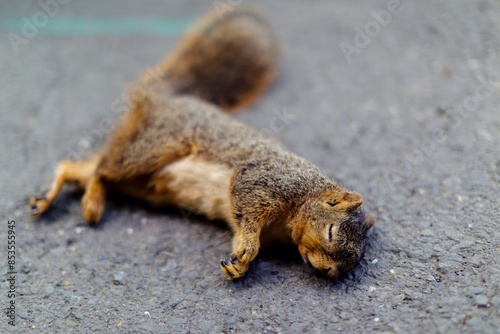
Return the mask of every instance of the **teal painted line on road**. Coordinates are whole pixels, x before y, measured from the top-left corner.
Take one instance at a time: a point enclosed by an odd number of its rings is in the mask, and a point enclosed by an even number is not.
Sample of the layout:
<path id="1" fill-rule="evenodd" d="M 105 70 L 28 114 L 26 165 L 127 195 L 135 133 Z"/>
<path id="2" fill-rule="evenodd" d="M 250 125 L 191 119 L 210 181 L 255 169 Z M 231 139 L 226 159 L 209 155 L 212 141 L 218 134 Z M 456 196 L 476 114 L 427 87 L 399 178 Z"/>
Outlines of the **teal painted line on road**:
<path id="1" fill-rule="evenodd" d="M 5 33 L 13 32 L 22 36 L 25 31 L 31 32 L 34 26 L 38 34 L 51 35 L 123 35 L 140 34 L 163 35 L 178 35 L 183 33 L 196 21 L 193 19 L 171 18 L 83 18 L 52 18 L 48 17 L 46 21 L 36 21 L 26 16 L 24 19 L 0 18 L 0 30 Z"/>

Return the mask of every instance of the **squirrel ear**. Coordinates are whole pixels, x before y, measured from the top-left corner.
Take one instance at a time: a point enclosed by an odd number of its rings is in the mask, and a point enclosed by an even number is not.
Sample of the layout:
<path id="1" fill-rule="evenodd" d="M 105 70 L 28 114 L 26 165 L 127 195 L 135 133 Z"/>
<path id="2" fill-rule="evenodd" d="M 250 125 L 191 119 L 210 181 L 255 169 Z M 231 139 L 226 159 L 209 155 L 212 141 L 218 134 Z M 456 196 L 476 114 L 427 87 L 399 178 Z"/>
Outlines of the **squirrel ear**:
<path id="1" fill-rule="evenodd" d="M 372 213 L 366 215 L 364 222 L 367 231 L 368 230 L 376 223 L 376 215 Z"/>
<path id="2" fill-rule="evenodd" d="M 351 211 L 357 209 L 362 203 L 362 197 L 359 193 L 355 192 L 345 192 L 338 196 L 331 201 L 327 203 L 332 206 L 337 210 Z"/>

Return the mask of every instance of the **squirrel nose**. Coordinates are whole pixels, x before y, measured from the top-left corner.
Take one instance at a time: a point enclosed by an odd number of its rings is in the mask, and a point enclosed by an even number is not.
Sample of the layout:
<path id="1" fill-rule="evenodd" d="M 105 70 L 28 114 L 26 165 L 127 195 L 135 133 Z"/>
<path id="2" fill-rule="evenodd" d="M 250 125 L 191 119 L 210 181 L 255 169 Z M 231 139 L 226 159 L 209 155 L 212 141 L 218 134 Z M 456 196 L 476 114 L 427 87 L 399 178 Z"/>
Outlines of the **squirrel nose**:
<path id="1" fill-rule="evenodd" d="M 331 279 L 337 279 L 339 275 L 339 273 L 336 267 L 335 266 L 321 271 Z"/>

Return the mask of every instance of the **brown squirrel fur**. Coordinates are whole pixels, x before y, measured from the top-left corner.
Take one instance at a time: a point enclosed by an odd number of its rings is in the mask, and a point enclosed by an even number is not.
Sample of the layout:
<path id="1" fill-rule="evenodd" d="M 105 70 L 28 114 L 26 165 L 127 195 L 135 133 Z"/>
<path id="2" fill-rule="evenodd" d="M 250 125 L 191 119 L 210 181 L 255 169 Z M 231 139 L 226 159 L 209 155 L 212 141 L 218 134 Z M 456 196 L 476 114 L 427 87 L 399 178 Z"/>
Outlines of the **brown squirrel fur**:
<path id="1" fill-rule="evenodd" d="M 45 196 L 30 199 L 34 217 L 45 213 L 65 182 L 77 183 L 85 190 L 82 200 L 83 213 L 88 222 L 95 224 L 100 220 L 108 192 L 124 193 L 158 205 L 177 205 L 207 216 L 211 219 L 224 219 L 234 232 L 232 253 L 229 261 L 221 260 L 221 269 L 228 279 L 243 277 L 262 245 L 278 240 L 296 243 L 304 261 L 334 278 L 349 271 L 359 262 L 364 250 L 366 232 L 375 222 L 374 217 L 365 216 L 361 209 L 362 197 L 357 193 L 343 189 L 321 174 L 318 168 L 305 160 L 285 150 L 279 142 L 221 112 L 220 108 L 230 110 L 249 104 L 261 93 L 275 75 L 277 64 L 278 45 L 270 26 L 260 12 L 241 8 L 221 19 L 210 13 L 182 42 L 180 46 L 161 67 L 162 79 L 160 84 L 152 84 L 147 94 L 133 101 L 130 111 L 109 141 L 106 148 L 102 153 L 84 161 L 63 161 L 57 165 L 54 183 Z M 235 58 L 227 54 L 229 49 Z"/>

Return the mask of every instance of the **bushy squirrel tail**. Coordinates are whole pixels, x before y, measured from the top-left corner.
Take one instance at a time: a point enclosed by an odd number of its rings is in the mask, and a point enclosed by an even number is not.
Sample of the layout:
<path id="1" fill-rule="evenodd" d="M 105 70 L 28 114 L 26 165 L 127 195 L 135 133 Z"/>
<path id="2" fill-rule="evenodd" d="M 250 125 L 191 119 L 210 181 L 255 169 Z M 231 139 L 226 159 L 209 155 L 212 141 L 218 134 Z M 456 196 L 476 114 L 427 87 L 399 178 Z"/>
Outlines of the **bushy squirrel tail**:
<path id="1" fill-rule="evenodd" d="M 242 6 L 223 14 L 214 11 L 208 13 L 186 34 L 173 52 L 152 71 L 147 71 L 142 78 L 143 82 L 162 85 L 172 93 L 182 95 L 193 95 L 210 102 L 227 111 L 233 111 L 249 105 L 259 97 L 276 75 L 280 48 L 276 35 L 269 21 L 263 13 L 256 9 Z"/>

